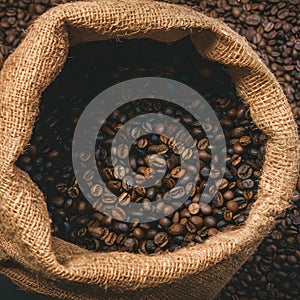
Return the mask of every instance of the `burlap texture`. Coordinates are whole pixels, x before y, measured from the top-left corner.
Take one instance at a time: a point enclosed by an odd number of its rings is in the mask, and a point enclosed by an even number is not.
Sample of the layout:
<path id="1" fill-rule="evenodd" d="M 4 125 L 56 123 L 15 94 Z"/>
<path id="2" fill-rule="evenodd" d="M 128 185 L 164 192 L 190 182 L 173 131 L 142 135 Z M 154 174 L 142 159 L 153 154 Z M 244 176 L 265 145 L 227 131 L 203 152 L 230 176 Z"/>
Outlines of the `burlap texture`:
<path id="1" fill-rule="evenodd" d="M 205 16 L 189 8 L 159 2 L 158 1 L 100 1 L 68 3 L 50 10 L 35 21 L 24 41 L 6 61 L 0 75 L 0 206 L 0 271 L 24 289 L 31 291 L 68 299 L 210 299 L 215 296 L 235 272 L 255 250 L 258 245 L 274 224 L 274 218 L 282 213 L 289 205 L 296 182 L 298 166 L 298 136 L 291 110 L 281 88 L 276 80 L 243 38 L 219 21 Z M 44 196 L 27 174 L 15 166 L 15 162 L 30 139 L 35 120 L 39 112 L 39 102 L 41 94 L 60 72 L 66 59 L 69 46 L 77 43 L 114 38 L 150 38 L 164 42 L 175 41 L 189 34 L 199 53 L 206 58 L 225 65 L 234 82 L 237 93 L 249 106 L 252 117 L 259 129 L 269 136 L 257 200 L 245 225 L 234 232 L 222 233 L 209 239 L 203 244 L 170 254 L 154 256 L 124 253 L 93 253 L 51 236 L 49 219 Z"/>

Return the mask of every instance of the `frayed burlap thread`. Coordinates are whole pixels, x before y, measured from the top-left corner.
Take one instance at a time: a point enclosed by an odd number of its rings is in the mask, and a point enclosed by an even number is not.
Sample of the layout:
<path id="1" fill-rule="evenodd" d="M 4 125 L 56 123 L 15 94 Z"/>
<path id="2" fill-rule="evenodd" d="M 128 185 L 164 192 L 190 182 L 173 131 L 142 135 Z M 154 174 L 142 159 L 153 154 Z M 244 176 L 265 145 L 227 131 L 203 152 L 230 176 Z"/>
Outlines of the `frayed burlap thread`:
<path id="1" fill-rule="evenodd" d="M 67 299 L 212 299 L 253 252 L 274 224 L 274 219 L 288 207 L 295 187 L 298 168 L 298 137 L 295 123 L 288 103 L 279 84 L 244 39 L 224 24 L 186 7 L 151 1 L 89 1 L 64 4 L 50 10 L 35 21 L 23 42 L 6 61 L 0 74 L 0 207 L 0 272 L 10 278 L 22 288 L 30 291 Z M 27 174 L 15 166 L 15 162 L 28 143 L 38 113 L 41 94 L 60 72 L 66 60 L 69 46 L 84 42 L 108 39 L 133 38 L 150 38 L 163 42 L 172 42 L 190 35 L 197 50 L 204 57 L 225 65 L 234 82 L 237 93 L 249 106 L 253 120 L 262 131 L 269 136 L 257 200 L 253 206 L 246 224 L 233 232 L 222 233 L 209 239 L 203 244 L 163 255 L 153 256 L 125 253 L 93 253 L 51 236 L 50 223 L 44 196 Z"/>

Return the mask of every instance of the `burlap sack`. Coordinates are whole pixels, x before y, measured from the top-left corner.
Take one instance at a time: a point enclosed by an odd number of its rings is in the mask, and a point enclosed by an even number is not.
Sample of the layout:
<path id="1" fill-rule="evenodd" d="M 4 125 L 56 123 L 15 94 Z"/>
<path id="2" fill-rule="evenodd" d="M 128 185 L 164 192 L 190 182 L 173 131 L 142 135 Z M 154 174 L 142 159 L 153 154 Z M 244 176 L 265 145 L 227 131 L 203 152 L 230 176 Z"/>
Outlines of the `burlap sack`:
<path id="1" fill-rule="evenodd" d="M 6 61 L 0 75 L 0 136 L 0 221 L 0 271 L 26 290 L 68 299 L 212 299 L 235 272 L 253 252 L 274 224 L 274 218 L 279 215 L 287 208 L 292 197 L 297 175 L 297 150 L 298 138 L 295 123 L 288 103 L 277 81 L 251 49 L 245 40 L 219 21 L 207 17 L 189 8 L 151 1 L 104 1 L 68 3 L 50 10 L 39 18 L 33 25 L 24 41 Z M 171 254 L 152 256 L 124 253 L 93 253 L 51 236 L 49 219 L 43 194 L 26 173 L 15 166 L 15 162 L 29 140 L 35 120 L 39 112 L 39 101 L 41 94 L 61 70 L 66 59 L 69 46 L 77 43 L 112 38 L 150 38 L 164 42 L 174 41 L 190 35 L 199 53 L 206 58 L 225 65 L 235 84 L 237 93 L 250 107 L 251 114 L 258 127 L 269 136 L 258 196 L 246 224 L 237 231 L 220 234 L 209 239 L 203 244 Z"/>

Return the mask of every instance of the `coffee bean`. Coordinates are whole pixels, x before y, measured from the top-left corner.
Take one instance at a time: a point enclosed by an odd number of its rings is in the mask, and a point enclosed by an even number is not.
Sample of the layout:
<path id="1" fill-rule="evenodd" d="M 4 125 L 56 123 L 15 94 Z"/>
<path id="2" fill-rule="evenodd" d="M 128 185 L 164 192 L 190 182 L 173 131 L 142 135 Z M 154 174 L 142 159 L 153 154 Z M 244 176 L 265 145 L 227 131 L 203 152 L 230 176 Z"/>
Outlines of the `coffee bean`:
<path id="1" fill-rule="evenodd" d="M 176 167 L 173 169 L 172 169 L 170 173 L 173 178 L 180 178 L 185 174 L 185 170 L 180 167 L 182 166 L 178 166 Z"/>
<path id="2" fill-rule="evenodd" d="M 137 147 L 140 149 L 145 149 L 143 148 L 147 147 L 148 144 L 148 140 L 145 138 L 140 138 L 137 142 Z"/>
<path id="3" fill-rule="evenodd" d="M 221 194 L 218 190 L 217 192 L 213 198 L 212 197 L 212 202 L 211 202 L 215 207 L 219 207 L 223 206 L 224 200 L 224 196 L 223 198 L 222 192 Z"/>
<path id="4" fill-rule="evenodd" d="M 204 219 L 204 224 L 208 227 L 215 227 L 217 222 L 216 218 L 212 216 L 206 216 Z"/>
<path id="5" fill-rule="evenodd" d="M 178 223 L 179 224 L 174 224 L 169 227 L 169 232 L 171 235 L 175 235 L 175 236 L 183 234 L 185 232 L 185 228 L 182 224 Z"/>
<path id="6" fill-rule="evenodd" d="M 147 253 L 153 253 L 156 248 L 156 247 L 155 243 L 151 240 L 147 240 L 145 246 Z"/>
<path id="7" fill-rule="evenodd" d="M 119 222 L 115 222 L 112 227 L 113 230 L 118 233 L 127 232 L 129 230 L 129 226 L 125 223 Z"/>
<path id="8" fill-rule="evenodd" d="M 89 228 L 88 226 L 88 231 L 93 237 L 97 238 L 101 238 L 104 234 L 104 229 L 102 227 L 98 226 L 90 226 Z"/>
<path id="9" fill-rule="evenodd" d="M 162 154 L 166 153 L 168 150 L 168 146 L 164 144 L 160 144 L 158 145 L 152 145 L 148 147 L 148 153 L 151 154 L 151 153 Z"/>
<path id="10" fill-rule="evenodd" d="M 203 223 L 203 218 L 199 216 L 193 216 L 189 218 L 189 221 L 195 225 L 196 227 L 200 227 Z"/>
<path id="11" fill-rule="evenodd" d="M 238 169 L 237 173 L 238 177 L 242 179 L 246 179 L 250 178 L 253 172 L 252 168 L 248 165 L 246 164 L 242 164 Z"/>
<path id="12" fill-rule="evenodd" d="M 166 232 L 159 232 L 154 236 L 154 240 L 153 238 L 155 244 L 163 248 L 164 247 L 168 244 L 169 240 L 168 235 Z"/>
<path id="13" fill-rule="evenodd" d="M 241 182 L 240 184 L 242 188 L 247 189 L 251 189 L 253 188 L 255 183 L 254 182 L 252 179 L 246 179 L 242 181 Z"/>
<path id="14" fill-rule="evenodd" d="M 117 147 L 117 154 L 119 158 L 125 158 L 127 157 L 129 153 L 129 149 L 127 145 L 125 144 L 119 144 Z"/>
<path id="15" fill-rule="evenodd" d="M 246 23 L 251 26 L 256 26 L 260 23 L 261 19 L 259 15 L 253 14 L 251 15 L 249 15 L 246 19 Z"/>
<path id="16" fill-rule="evenodd" d="M 144 236 L 145 235 L 143 230 L 140 228 L 135 228 L 133 231 L 132 235 L 137 238 L 140 239 L 142 239 Z"/>
<path id="17" fill-rule="evenodd" d="M 188 211 L 191 213 L 189 214 L 196 215 L 200 210 L 200 205 L 197 203 L 191 203 L 188 208 Z"/>
<path id="18" fill-rule="evenodd" d="M 100 197 L 102 195 L 103 191 L 103 187 L 99 184 L 95 184 L 91 186 L 90 191 L 91 195 L 94 197 Z"/>
<path id="19" fill-rule="evenodd" d="M 116 220 L 124 221 L 126 217 L 126 213 L 125 212 L 122 208 L 118 207 L 116 207 L 114 206 L 112 210 L 112 214 L 113 218 L 118 219 Z"/>
<path id="20" fill-rule="evenodd" d="M 64 198 L 61 196 L 56 196 L 58 197 L 54 197 L 50 198 L 50 203 L 56 207 L 60 207 L 62 206 L 64 202 Z"/>
<path id="21" fill-rule="evenodd" d="M 159 155 L 155 154 L 150 154 L 152 155 L 147 155 L 145 158 L 145 163 L 149 166 L 157 167 L 162 168 L 166 166 L 166 160 Z"/>
<path id="22" fill-rule="evenodd" d="M 205 215 L 209 215 L 212 211 L 212 207 L 209 205 L 204 203 L 200 203 L 200 207 L 201 213 Z"/>
<path id="23" fill-rule="evenodd" d="M 177 186 L 170 190 L 170 197 L 173 199 L 179 199 L 185 196 L 186 192 L 185 193 L 185 188 L 182 186 Z"/>

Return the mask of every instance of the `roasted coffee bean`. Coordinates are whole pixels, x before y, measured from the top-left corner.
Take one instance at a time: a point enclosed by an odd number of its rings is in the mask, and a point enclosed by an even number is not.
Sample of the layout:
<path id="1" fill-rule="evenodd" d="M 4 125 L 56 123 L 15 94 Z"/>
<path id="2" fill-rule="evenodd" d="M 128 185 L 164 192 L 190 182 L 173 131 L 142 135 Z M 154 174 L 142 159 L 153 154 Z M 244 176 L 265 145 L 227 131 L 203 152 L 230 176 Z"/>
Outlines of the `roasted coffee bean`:
<path id="1" fill-rule="evenodd" d="M 178 178 L 182 177 L 185 173 L 185 170 L 181 168 L 183 167 L 179 166 L 177 167 L 176 167 L 173 169 L 172 169 L 170 173 L 173 178 Z"/>
<path id="2" fill-rule="evenodd" d="M 164 205 L 162 209 L 162 211 L 163 215 L 167 216 L 171 215 L 174 211 L 174 209 L 172 205 Z"/>
<path id="3" fill-rule="evenodd" d="M 243 164 L 238 168 L 237 173 L 238 177 L 242 179 L 246 179 L 250 178 L 253 172 L 252 168 L 248 165 L 247 164 Z"/>
<path id="4" fill-rule="evenodd" d="M 88 231 L 93 237 L 97 238 L 101 238 L 104 234 L 104 229 L 102 227 L 98 226 L 90 226 L 89 228 L 88 226 Z"/>
<path id="5" fill-rule="evenodd" d="M 112 226 L 112 228 L 115 232 L 119 233 L 128 232 L 129 228 L 128 224 L 120 222 L 114 222 Z"/>
<path id="6" fill-rule="evenodd" d="M 185 230 L 185 228 L 182 224 L 178 223 L 176 224 L 174 224 L 169 227 L 169 232 L 170 234 L 175 236 L 184 234 Z"/>
<path id="7" fill-rule="evenodd" d="M 144 149 L 148 144 L 148 140 L 145 138 L 140 138 L 137 142 L 137 147 L 140 149 Z"/>
<path id="8" fill-rule="evenodd" d="M 126 158 L 128 156 L 129 150 L 128 145 L 124 144 L 119 144 L 117 147 L 117 156 L 120 158 Z"/>
<path id="9" fill-rule="evenodd" d="M 168 146 L 163 144 L 158 144 L 160 145 L 152 145 L 148 147 L 148 152 L 149 154 L 153 153 L 158 154 L 165 154 L 168 150 Z"/>
<path id="10" fill-rule="evenodd" d="M 212 211 L 212 207 L 208 204 L 202 203 L 200 203 L 200 209 L 201 213 L 205 215 L 209 215 Z"/>
<path id="11" fill-rule="evenodd" d="M 91 195 L 94 197 L 100 197 L 102 195 L 103 191 L 103 187 L 99 184 L 95 184 L 91 186 L 90 191 Z"/>
<path id="12" fill-rule="evenodd" d="M 153 253 L 156 248 L 156 246 L 154 242 L 155 241 L 149 240 L 147 240 L 145 246 L 147 253 Z"/>
<path id="13" fill-rule="evenodd" d="M 152 155 L 147 155 L 145 158 L 145 163 L 149 166 L 157 167 L 162 168 L 166 166 L 166 160 L 164 158 L 159 155 L 155 154 L 150 154 Z"/>
<path id="14" fill-rule="evenodd" d="M 193 216 L 189 218 L 189 222 L 193 223 L 196 227 L 200 227 L 203 223 L 203 218 L 199 216 Z"/>
<path id="15" fill-rule="evenodd" d="M 232 130 L 231 135 L 232 133 L 232 138 L 240 138 L 246 134 L 247 134 L 247 129 L 244 127 L 236 127 Z"/>
<path id="16" fill-rule="evenodd" d="M 113 219 L 114 218 L 118 220 L 123 221 L 124 221 L 126 217 L 126 213 L 125 212 L 122 208 L 118 207 L 113 207 L 112 212 Z"/>
<path id="17" fill-rule="evenodd" d="M 170 197 L 173 199 L 179 199 L 185 196 L 186 193 L 184 187 L 182 186 L 177 186 L 170 190 Z"/>
<path id="18" fill-rule="evenodd" d="M 144 236 L 145 235 L 143 230 L 140 228 L 135 228 L 132 233 L 133 236 L 139 239 L 142 239 Z"/>
<path id="19" fill-rule="evenodd" d="M 154 240 L 154 243 L 162 248 L 166 246 L 167 245 L 169 241 L 168 234 L 165 232 L 158 232 L 154 237 L 153 242 Z"/>
<path id="20" fill-rule="evenodd" d="M 56 196 L 58 197 L 54 197 L 50 198 L 50 201 L 51 205 L 52 205 L 56 207 L 61 207 L 64 203 L 64 197 L 60 196 Z"/>
<path id="21" fill-rule="evenodd" d="M 227 202 L 226 205 L 227 209 L 234 213 L 234 212 L 238 211 L 239 207 L 238 203 L 236 201 L 232 200 L 231 200 Z"/>
<path id="22" fill-rule="evenodd" d="M 240 186 L 245 189 L 252 189 L 254 186 L 255 182 L 251 179 L 246 179 L 240 182 Z"/>
<path id="23" fill-rule="evenodd" d="M 224 200 L 224 198 L 221 192 L 217 191 L 217 192 L 214 197 L 213 197 L 211 202 L 215 207 L 219 207 L 223 206 Z"/>
<path id="24" fill-rule="evenodd" d="M 125 177 L 126 173 L 126 172 L 124 167 L 120 165 L 118 165 L 114 167 L 114 177 L 117 179 L 121 179 Z"/>
<path id="25" fill-rule="evenodd" d="M 200 210 L 200 205 L 197 203 L 191 203 L 188 208 L 188 211 L 191 213 L 189 214 L 196 215 Z"/>
<path id="26" fill-rule="evenodd" d="M 215 227 L 217 222 L 216 218 L 212 216 L 206 216 L 204 219 L 204 224 L 208 227 Z"/>

